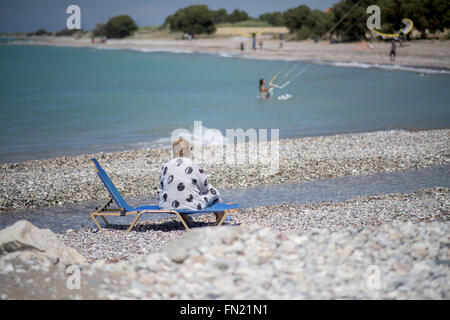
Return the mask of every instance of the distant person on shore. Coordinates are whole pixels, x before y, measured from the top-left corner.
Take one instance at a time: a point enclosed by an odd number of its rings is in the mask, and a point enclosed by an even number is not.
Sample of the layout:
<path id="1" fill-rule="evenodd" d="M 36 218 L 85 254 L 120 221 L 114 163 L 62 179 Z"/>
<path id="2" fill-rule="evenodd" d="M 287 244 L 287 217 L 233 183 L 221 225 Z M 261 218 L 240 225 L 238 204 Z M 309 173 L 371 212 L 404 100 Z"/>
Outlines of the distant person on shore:
<path id="1" fill-rule="evenodd" d="M 244 42 L 241 42 L 240 45 L 240 50 L 243 51 L 244 51 Z"/>
<path id="2" fill-rule="evenodd" d="M 269 98 L 271 94 L 271 89 L 273 86 L 270 82 L 268 87 L 265 86 L 266 82 L 262 77 L 259 82 L 259 88 L 261 99 Z"/>
<path id="3" fill-rule="evenodd" d="M 391 44 L 390 59 L 391 61 L 395 60 L 396 56 L 396 44 L 394 39 L 392 39 Z"/>
<path id="4" fill-rule="evenodd" d="M 279 42 L 280 40 L 279 45 L 280 50 L 282 48 L 283 48 L 285 42 L 284 35 L 280 33 L 279 36 Z"/>
<path id="5" fill-rule="evenodd" d="M 172 157 L 174 158 L 164 164 L 160 173 L 160 181 L 158 190 L 159 200 L 159 208 L 167 210 L 176 209 L 201 210 L 209 207 L 214 204 L 222 202 L 220 194 L 208 181 L 208 175 L 195 163 L 191 159 L 191 153 L 193 148 L 187 140 L 181 138 L 173 143 Z"/>
<path id="6" fill-rule="evenodd" d="M 259 41 L 259 49 L 262 50 L 263 48 L 263 41 L 261 38 Z"/>
<path id="7" fill-rule="evenodd" d="M 252 33 L 252 47 L 255 51 L 256 49 L 256 33 Z"/>

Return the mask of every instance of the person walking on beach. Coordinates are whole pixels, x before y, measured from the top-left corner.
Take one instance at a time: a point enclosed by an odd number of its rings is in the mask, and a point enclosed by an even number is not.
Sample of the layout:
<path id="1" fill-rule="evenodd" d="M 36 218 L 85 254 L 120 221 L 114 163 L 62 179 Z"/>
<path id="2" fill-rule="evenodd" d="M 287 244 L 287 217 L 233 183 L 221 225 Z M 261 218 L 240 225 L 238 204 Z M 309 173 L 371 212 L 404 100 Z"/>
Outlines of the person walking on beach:
<path id="1" fill-rule="evenodd" d="M 255 51 L 256 49 L 256 33 L 252 33 L 252 47 Z"/>
<path id="2" fill-rule="evenodd" d="M 394 39 L 393 38 L 391 42 L 391 46 L 390 57 L 391 61 L 395 60 L 396 54 L 396 44 Z"/>
<path id="3" fill-rule="evenodd" d="M 279 36 L 279 48 L 282 49 L 283 47 L 285 42 L 284 35 L 280 33 Z"/>
<path id="4" fill-rule="evenodd" d="M 259 88 L 261 99 L 269 98 L 271 93 L 271 89 L 273 86 L 270 82 L 268 87 L 265 86 L 266 82 L 262 77 L 259 82 Z"/>
<path id="5" fill-rule="evenodd" d="M 221 203 L 222 201 L 220 194 L 208 181 L 208 176 L 191 158 L 192 147 L 187 140 L 180 139 L 173 143 L 173 159 L 165 163 L 162 168 L 160 174 L 160 181 L 158 190 L 159 200 L 159 208 L 167 210 L 177 209 L 200 210 L 207 208 L 216 203 Z"/>

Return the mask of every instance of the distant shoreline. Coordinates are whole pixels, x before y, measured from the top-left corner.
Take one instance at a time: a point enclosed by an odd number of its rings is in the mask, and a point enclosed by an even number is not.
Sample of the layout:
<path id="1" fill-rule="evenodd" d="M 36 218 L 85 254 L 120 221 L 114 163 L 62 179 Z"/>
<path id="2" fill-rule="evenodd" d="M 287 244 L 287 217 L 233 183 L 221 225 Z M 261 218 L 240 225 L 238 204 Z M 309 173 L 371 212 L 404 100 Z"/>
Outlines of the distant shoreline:
<path id="1" fill-rule="evenodd" d="M 258 49 L 252 50 L 248 38 L 240 37 L 214 39 L 178 40 L 130 39 L 109 39 L 107 43 L 93 44 L 87 38 L 76 39 L 69 37 L 47 37 L 38 41 L 33 40 L 10 42 L 6 44 L 21 45 L 43 45 L 69 47 L 81 47 L 99 49 L 125 49 L 146 52 L 200 53 L 207 54 L 215 54 L 226 57 L 253 59 L 278 60 L 299 60 L 311 63 L 348 67 L 375 68 L 390 70 L 412 71 L 422 73 L 439 73 L 450 74 L 450 41 L 432 40 L 427 40 L 406 42 L 404 46 L 398 48 L 396 61 L 390 61 L 388 54 L 391 44 L 384 42 L 376 42 L 371 44 L 373 48 L 368 47 L 363 43 L 345 43 L 331 44 L 327 42 L 299 41 L 286 43 L 284 48 L 279 49 L 279 42 L 275 40 L 264 40 L 263 50 Z M 244 42 L 246 48 L 242 53 L 239 49 L 240 42 Z"/>

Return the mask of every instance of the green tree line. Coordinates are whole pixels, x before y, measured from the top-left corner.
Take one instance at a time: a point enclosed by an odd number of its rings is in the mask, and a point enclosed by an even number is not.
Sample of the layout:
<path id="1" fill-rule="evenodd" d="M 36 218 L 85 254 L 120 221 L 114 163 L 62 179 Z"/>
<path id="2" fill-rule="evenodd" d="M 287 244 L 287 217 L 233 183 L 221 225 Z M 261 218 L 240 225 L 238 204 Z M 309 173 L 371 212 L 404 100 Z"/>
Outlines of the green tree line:
<path id="1" fill-rule="evenodd" d="M 332 6 L 328 12 L 317 10 L 311 10 L 308 6 L 304 5 L 281 12 L 267 13 L 260 15 L 260 18 L 274 25 L 285 25 L 291 33 L 296 35 L 297 39 L 302 39 L 318 37 L 333 36 L 348 40 L 360 40 L 366 38 L 368 33 L 366 22 L 369 15 L 366 11 L 369 5 L 379 5 L 381 12 L 381 32 L 388 32 L 397 31 L 403 27 L 402 18 L 408 18 L 413 21 L 415 29 L 419 31 L 421 38 L 425 38 L 427 33 L 434 34 L 438 31 L 443 32 L 446 28 L 450 28 L 450 1 L 446 0 L 342 0 Z"/>
<path id="2" fill-rule="evenodd" d="M 309 38 L 321 38 L 334 36 L 344 40 L 358 40 L 365 39 L 369 33 L 366 26 L 366 22 L 369 15 L 366 11 L 369 5 L 378 5 L 381 10 L 381 32 L 392 32 L 397 31 L 403 27 L 401 20 L 406 17 L 414 21 L 414 26 L 422 38 L 426 37 L 427 33 L 432 34 L 450 27 L 450 0 L 340 0 L 325 12 L 321 10 L 311 10 L 308 6 L 304 5 L 289 9 L 283 12 L 279 11 L 263 13 L 257 18 L 274 26 L 286 26 L 295 38 L 301 40 Z M 215 25 L 220 23 L 245 21 L 252 18 L 244 11 L 236 10 L 229 14 L 225 9 L 211 10 L 205 5 L 197 5 L 180 9 L 166 18 L 165 25 L 170 27 L 174 31 L 179 31 L 194 34 L 206 33 L 211 35 L 215 30 Z"/>
<path id="3" fill-rule="evenodd" d="M 234 23 L 251 19 L 247 12 L 235 9 L 229 15 L 226 9 L 211 10 L 205 5 L 193 5 L 177 10 L 174 14 L 167 17 L 163 25 L 168 27 L 173 31 L 178 31 L 191 34 L 203 34 L 201 33 L 211 34 L 215 32 L 216 28 L 216 24 L 225 23 Z"/>
<path id="4" fill-rule="evenodd" d="M 335 4 L 331 9 L 332 19 L 333 25 L 339 22 L 354 5 L 358 4 L 337 26 L 333 31 L 333 35 L 343 39 L 354 40 L 366 39 L 368 32 L 366 22 L 369 15 L 366 12 L 367 7 L 371 5 L 379 5 L 381 12 L 381 32 L 390 32 L 397 31 L 404 27 L 401 21 L 404 17 L 412 20 L 414 24 L 414 28 L 419 32 L 421 38 L 425 38 L 427 33 L 434 34 L 438 31 L 443 31 L 450 26 L 450 2 L 447 0 L 348 0 L 343 0 Z M 408 37 L 412 36 L 409 33 Z"/>
<path id="5" fill-rule="evenodd" d="M 395 32 L 402 28 L 402 18 L 408 18 L 412 20 L 421 38 L 425 38 L 429 34 L 434 34 L 439 31 L 443 32 L 446 28 L 450 28 L 450 0 L 340 0 L 325 12 L 321 10 L 311 10 L 308 6 L 304 5 L 289 9 L 283 12 L 279 11 L 263 13 L 258 17 L 259 21 L 264 21 L 273 26 L 284 26 L 288 28 L 292 37 L 301 40 L 309 38 L 327 38 L 334 37 L 344 40 L 358 40 L 365 39 L 369 33 L 366 24 L 369 15 L 366 11 L 369 5 L 378 5 L 381 10 L 381 32 Z M 215 32 L 217 24 L 226 23 L 235 23 L 252 19 L 247 12 L 236 9 L 229 13 L 224 9 L 212 10 L 206 5 L 193 5 L 180 9 L 166 18 L 163 27 L 168 27 L 172 31 L 194 34 L 211 34 Z M 94 36 L 105 36 L 109 38 L 122 38 L 133 34 L 138 28 L 133 19 L 127 15 L 120 15 L 109 19 L 105 24 L 99 23 L 92 31 Z M 56 35 L 70 35 L 72 31 L 63 30 Z M 33 34 L 41 35 L 48 34 L 42 28 Z"/>

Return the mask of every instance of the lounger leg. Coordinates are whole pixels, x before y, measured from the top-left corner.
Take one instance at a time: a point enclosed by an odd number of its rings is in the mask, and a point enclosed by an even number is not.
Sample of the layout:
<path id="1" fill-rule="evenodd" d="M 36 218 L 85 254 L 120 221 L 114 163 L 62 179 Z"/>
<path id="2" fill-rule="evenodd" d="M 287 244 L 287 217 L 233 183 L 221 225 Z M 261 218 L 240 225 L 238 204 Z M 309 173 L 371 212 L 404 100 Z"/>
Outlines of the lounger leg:
<path id="1" fill-rule="evenodd" d="M 192 227 L 192 223 L 189 218 L 188 215 L 184 214 L 180 214 L 185 223 L 191 228 Z"/>
<path id="2" fill-rule="evenodd" d="M 219 213 L 215 213 L 216 219 L 216 225 L 219 226 L 222 224 L 227 215 L 227 210 L 224 211 L 226 212 Z"/>
<path id="3" fill-rule="evenodd" d="M 186 230 L 190 230 L 189 226 L 187 225 L 183 218 L 181 214 L 175 211 L 174 211 L 181 221 L 184 226 Z"/>
<path id="4" fill-rule="evenodd" d="M 106 218 L 103 216 L 101 216 L 101 217 L 107 226 L 109 227 L 110 225 Z"/>
<path id="5" fill-rule="evenodd" d="M 104 231 L 96 219 L 95 216 L 91 215 L 90 217 L 92 218 L 98 227 L 100 231 L 104 233 Z"/>
<path id="6" fill-rule="evenodd" d="M 110 198 L 101 208 L 96 211 L 97 213 L 102 211 L 108 207 L 111 203 L 113 200 L 113 198 Z"/>
<path id="7" fill-rule="evenodd" d="M 127 228 L 127 233 L 129 233 L 136 223 L 142 214 L 142 212 L 138 214 L 137 215 L 136 217 L 130 225 L 128 229 Z"/>

